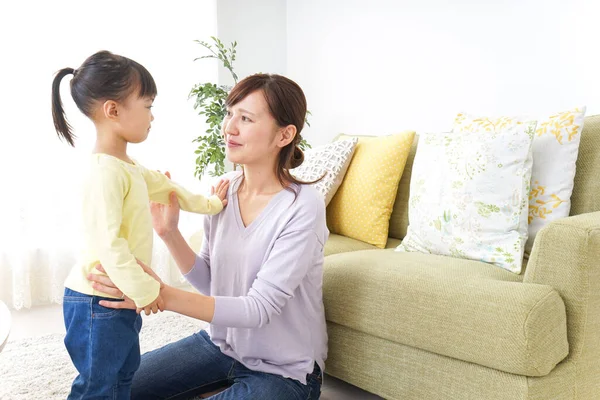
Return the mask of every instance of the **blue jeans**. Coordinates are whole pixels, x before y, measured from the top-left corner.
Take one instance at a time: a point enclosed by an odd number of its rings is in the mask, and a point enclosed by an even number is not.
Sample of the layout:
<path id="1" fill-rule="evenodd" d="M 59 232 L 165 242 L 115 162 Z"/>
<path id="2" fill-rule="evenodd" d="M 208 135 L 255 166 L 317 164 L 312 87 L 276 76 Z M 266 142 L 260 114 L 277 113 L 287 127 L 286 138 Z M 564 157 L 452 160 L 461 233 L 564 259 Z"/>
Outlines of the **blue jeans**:
<path id="1" fill-rule="evenodd" d="M 63 301 L 63 311 L 66 330 L 65 345 L 73 363 L 79 373 L 73 382 L 68 400 L 91 399 L 98 400 L 102 399 L 123 400 L 130 398 L 131 384 L 134 374 L 140 363 L 139 334 L 143 319 L 133 310 L 119 310 L 111 309 L 98 305 L 99 301 L 107 298 L 83 294 L 66 288 Z"/>
<path id="2" fill-rule="evenodd" d="M 307 384 L 305 385 L 296 380 L 269 373 L 253 371 L 221 352 L 204 330 L 200 332 L 143 355 L 140 367 L 134 377 L 132 387 L 132 400 L 175 399 L 190 399 L 196 395 L 212 391 L 230 385 L 225 391 L 210 397 L 211 400 L 301 400 L 319 399 L 322 379 L 320 368 L 316 364 L 313 372 L 307 375 Z"/>

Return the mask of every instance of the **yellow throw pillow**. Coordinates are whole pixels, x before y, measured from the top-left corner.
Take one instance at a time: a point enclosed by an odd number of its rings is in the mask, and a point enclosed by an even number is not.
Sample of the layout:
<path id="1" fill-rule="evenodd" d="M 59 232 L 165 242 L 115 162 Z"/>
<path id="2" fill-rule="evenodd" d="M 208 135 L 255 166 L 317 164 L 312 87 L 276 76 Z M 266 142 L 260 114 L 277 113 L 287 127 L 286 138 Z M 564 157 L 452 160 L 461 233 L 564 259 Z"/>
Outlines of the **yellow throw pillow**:
<path id="1" fill-rule="evenodd" d="M 407 131 L 402 133 L 388 136 L 359 136 L 354 155 L 341 185 L 327 208 L 327 223 L 331 232 L 359 240 L 381 248 L 385 248 L 388 236 L 389 222 L 398 187 L 411 147 L 415 135 L 415 131 Z M 354 136 L 340 135 L 335 140 L 347 139 Z"/>

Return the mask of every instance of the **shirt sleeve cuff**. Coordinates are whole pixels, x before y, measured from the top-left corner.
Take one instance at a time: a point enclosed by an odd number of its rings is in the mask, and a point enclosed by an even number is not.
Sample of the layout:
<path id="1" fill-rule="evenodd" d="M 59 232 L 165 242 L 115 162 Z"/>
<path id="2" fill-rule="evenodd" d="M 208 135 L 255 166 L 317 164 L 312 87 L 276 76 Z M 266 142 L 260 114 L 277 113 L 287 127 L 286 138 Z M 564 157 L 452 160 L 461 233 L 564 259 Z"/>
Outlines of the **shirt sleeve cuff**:
<path id="1" fill-rule="evenodd" d="M 209 198 L 210 209 L 208 213 L 208 215 L 214 215 L 220 213 L 223 209 L 223 203 L 221 199 L 216 195 L 211 195 Z"/>
<path id="2" fill-rule="evenodd" d="M 137 297 L 133 299 L 135 304 L 137 308 L 142 308 L 152 303 L 159 296 L 160 292 L 160 283 L 152 278 L 152 289 L 148 290 L 146 295 L 142 297 Z"/>

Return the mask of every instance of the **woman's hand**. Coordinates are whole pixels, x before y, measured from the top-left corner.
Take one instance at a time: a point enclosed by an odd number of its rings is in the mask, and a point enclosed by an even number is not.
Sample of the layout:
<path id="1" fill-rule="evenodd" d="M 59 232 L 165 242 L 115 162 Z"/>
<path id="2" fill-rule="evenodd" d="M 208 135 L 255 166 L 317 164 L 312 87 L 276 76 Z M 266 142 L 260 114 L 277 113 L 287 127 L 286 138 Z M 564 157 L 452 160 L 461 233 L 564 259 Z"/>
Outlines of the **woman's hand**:
<path id="1" fill-rule="evenodd" d="M 152 216 L 152 220 L 153 228 L 160 237 L 163 238 L 178 230 L 178 225 L 180 208 L 176 194 L 172 192 L 169 197 L 170 201 L 169 205 L 160 204 L 160 203 L 151 202 L 150 209 Z M 171 177 L 169 172 L 165 172 L 165 175 L 170 179 Z"/>
<path id="2" fill-rule="evenodd" d="M 105 307 L 112 308 L 137 309 L 136 304 L 119 289 L 116 286 L 108 276 L 99 275 L 90 273 L 87 277 L 87 279 L 93 282 L 92 285 L 94 289 L 109 296 L 122 298 L 124 301 L 106 301 L 102 300 L 98 303 Z M 99 271 L 106 273 L 106 272 L 100 263 L 95 268 Z"/>
<path id="3" fill-rule="evenodd" d="M 87 279 L 93 282 L 94 289 L 102 293 L 115 297 L 119 297 L 123 299 L 123 301 L 112 301 L 102 300 L 98 303 L 106 308 L 123 309 L 132 309 L 136 310 L 137 308 L 134 302 L 123 293 L 113 282 L 108 276 L 93 274 L 88 274 Z M 164 283 L 156 273 L 148 266 L 139 260 L 136 259 L 137 263 L 141 266 L 144 271 L 160 283 L 160 288 L 164 288 Z M 96 267 L 96 269 L 106 274 L 106 272 L 100 263 Z M 160 311 L 163 311 L 162 307 L 159 307 Z M 152 312 L 154 313 L 158 312 L 153 309 Z M 149 314 L 147 310 L 146 312 L 147 316 Z"/>
<path id="4" fill-rule="evenodd" d="M 226 197 L 228 192 L 229 184 L 229 180 L 227 180 L 221 179 L 218 183 L 216 187 L 215 186 L 211 186 L 211 195 L 215 195 L 215 194 L 219 197 L 222 202 L 224 208 L 226 206 L 228 201 Z"/>

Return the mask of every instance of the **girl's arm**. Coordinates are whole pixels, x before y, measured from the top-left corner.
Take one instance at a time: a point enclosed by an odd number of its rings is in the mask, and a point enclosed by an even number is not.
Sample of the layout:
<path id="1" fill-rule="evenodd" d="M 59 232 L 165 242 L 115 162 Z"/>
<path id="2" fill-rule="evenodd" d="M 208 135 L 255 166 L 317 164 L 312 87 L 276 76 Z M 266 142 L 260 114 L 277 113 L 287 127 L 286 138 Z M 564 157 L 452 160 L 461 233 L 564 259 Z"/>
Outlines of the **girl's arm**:
<path id="1" fill-rule="evenodd" d="M 198 194 L 191 193 L 187 189 L 172 181 L 170 177 L 157 171 L 150 170 L 138 164 L 141 170 L 148 189 L 148 194 L 151 201 L 163 204 L 169 204 L 170 196 L 172 192 L 176 193 L 181 208 L 185 211 L 203 214 L 213 215 L 219 213 L 227 202 L 224 197 L 227 192 L 228 182 L 224 185 L 223 190 L 208 197 Z"/>
<path id="2" fill-rule="evenodd" d="M 123 200 L 129 190 L 131 184 L 120 165 L 105 160 L 99 162 L 91 172 L 91 177 L 87 192 L 85 205 L 86 211 L 83 222 L 87 240 L 113 280 L 123 291 L 129 297 L 135 301 L 138 307 L 144 307 L 155 301 L 159 293 L 159 283 L 145 273 L 137 263 L 128 242 L 121 234 L 121 226 L 125 217 L 123 213 Z"/>

